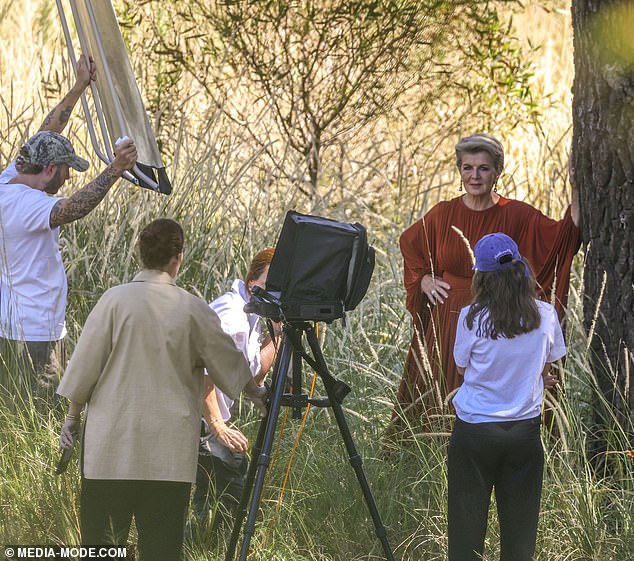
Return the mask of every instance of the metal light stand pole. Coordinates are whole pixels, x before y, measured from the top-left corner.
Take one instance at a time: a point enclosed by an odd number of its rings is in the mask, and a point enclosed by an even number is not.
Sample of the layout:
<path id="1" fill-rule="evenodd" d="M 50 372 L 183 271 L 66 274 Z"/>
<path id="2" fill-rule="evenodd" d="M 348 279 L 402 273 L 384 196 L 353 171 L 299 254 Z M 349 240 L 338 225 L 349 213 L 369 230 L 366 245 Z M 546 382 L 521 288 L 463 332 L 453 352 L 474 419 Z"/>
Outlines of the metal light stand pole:
<path id="1" fill-rule="evenodd" d="M 272 392 L 267 417 L 261 421 L 243 492 L 224 561 L 233 561 L 241 527 L 248 510 L 248 516 L 244 529 L 239 561 L 246 561 L 251 539 L 255 531 L 255 523 L 258 512 L 267 469 L 271 460 L 271 452 L 281 406 L 293 407 L 296 412 L 309 404 L 319 407 L 331 407 L 349 457 L 350 464 L 354 470 L 372 518 L 376 534 L 381 543 L 387 560 L 394 561 L 393 553 L 387 538 L 387 533 L 382 521 L 362 466 L 362 460 L 357 451 L 345 418 L 342 407 L 343 400 L 350 391 L 350 387 L 330 374 L 321 350 L 313 322 L 285 322 L 280 351 L 276 359 L 271 384 Z M 301 359 L 307 362 L 317 373 L 323 381 L 328 399 L 313 399 L 301 393 L 300 371 Z M 284 393 L 291 365 L 293 372 L 293 393 Z M 302 338 L 305 334 L 313 356 L 307 355 L 302 346 Z"/>

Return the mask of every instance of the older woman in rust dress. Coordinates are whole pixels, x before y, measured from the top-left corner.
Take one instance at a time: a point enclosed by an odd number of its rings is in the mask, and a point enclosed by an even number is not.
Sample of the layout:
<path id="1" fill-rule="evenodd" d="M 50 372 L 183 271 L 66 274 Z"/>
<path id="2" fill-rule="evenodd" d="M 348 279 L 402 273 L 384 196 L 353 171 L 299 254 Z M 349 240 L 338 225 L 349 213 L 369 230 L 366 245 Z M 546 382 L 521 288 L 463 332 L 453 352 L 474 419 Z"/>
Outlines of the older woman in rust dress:
<path id="1" fill-rule="evenodd" d="M 501 143 L 491 135 L 480 133 L 461 139 L 456 146 L 456 156 L 463 194 L 448 201 L 438 203 L 421 219 L 407 229 L 399 239 L 404 262 L 404 281 L 407 293 L 406 306 L 413 318 L 414 332 L 398 394 L 398 404 L 393 413 L 394 429 L 400 425 L 403 417 L 430 427 L 446 427 L 444 419 L 448 410 L 446 396 L 461 385 L 462 380 L 452 358 L 458 316 L 461 308 L 470 303 L 470 286 L 473 273 L 470 249 L 484 235 L 494 232 L 503 232 L 517 241 L 520 251 L 532 265 L 538 284 L 540 298 L 553 302 L 561 319 L 566 301 L 572 260 L 580 246 L 578 197 L 575 188 L 572 193 L 572 203 L 560 221 L 553 220 L 528 204 L 501 196 L 495 188 L 504 166 L 504 153 Z"/>

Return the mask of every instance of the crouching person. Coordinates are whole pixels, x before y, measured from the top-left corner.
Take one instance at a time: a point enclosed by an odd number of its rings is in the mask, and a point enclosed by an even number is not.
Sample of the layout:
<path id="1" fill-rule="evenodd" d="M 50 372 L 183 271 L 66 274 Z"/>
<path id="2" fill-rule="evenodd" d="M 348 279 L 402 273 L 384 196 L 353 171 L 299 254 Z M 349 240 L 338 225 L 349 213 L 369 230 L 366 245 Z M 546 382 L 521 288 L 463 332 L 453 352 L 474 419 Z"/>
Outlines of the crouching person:
<path id="1" fill-rule="evenodd" d="M 109 289 L 97 303 L 88 318 L 57 392 L 71 401 L 60 436 L 60 445 L 68 449 L 82 432 L 82 485 L 80 499 L 81 543 L 93 545 L 125 544 L 133 515 L 136 523 L 140 559 L 147 561 L 174 561 L 182 558 L 183 537 L 191 485 L 195 480 L 202 401 L 206 383 L 203 368 L 207 369 L 210 381 L 235 399 L 243 390 L 264 413 L 266 390 L 255 383 L 243 354 L 237 350 L 231 338 L 223 333 L 218 317 L 203 300 L 178 287 L 175 280 L 183 259 L 184 234 L 180 224 L 168 219 L 158 219 L 146 226 L 140 234 L 138 246 L 143 268 L 131 282 Z M 80 416 L 85 405 L 87 410 L 82 428 Z"/>

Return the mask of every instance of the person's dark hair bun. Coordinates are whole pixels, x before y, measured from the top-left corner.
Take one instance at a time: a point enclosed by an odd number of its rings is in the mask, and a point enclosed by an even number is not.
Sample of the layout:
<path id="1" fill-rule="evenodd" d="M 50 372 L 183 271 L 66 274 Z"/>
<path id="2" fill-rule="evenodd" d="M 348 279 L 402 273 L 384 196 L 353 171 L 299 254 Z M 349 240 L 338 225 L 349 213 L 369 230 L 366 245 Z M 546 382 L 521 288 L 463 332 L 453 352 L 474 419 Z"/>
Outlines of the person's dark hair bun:
<path id="1" fill-rule="evenodd" d="M 140 232 L 138 244 L 141 260 L 145 268 L 156 269 L 160 269 L 167 265 L 172 257 L 176 256 L 183 250 L 184 238 L 182 227 L 174 220 L 164 218 L 155 220 L 149 224 Z"/>

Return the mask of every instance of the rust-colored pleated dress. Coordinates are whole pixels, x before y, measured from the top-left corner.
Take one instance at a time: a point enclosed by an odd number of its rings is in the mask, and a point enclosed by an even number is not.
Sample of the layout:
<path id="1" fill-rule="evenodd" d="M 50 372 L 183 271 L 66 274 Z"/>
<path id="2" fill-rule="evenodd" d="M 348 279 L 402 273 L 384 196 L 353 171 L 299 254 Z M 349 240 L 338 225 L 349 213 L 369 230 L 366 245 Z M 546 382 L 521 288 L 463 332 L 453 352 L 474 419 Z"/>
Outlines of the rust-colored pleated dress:
<path id="1" fill-rule="evenodd" d="M 472 249 L 481 237 L 492 232 L 503 232 L 515 240 L 523 257 L 529 261 L 535 273 L 541 298 L 554 304 L 561 319 L 566 302 L 572 260 L 580 246 L 579 228 L 573 224 L 569 208 L 560 222 L 553 220 L 526 203 L 501 197 L 496 205 L 482 211 L 471 210 L 463 203 L 462 196 L 436 205 L 420 220 L 407 229 L 399 239 L 404 262 L 404 279 L 407 295 L 406 305 L 414 320 L 414 332 L 398 394 L 399 407 L 394 410 L 394 420 L 398 421 L 401 411 L 412 421 L 417 419 L 427 426 L 447 426 L 442 420 L 450 409 L 446 402 L 447 395 L 463 382 L 453 362 L 453 351 L 459 311 L 471 301 L 472 260 L 466 242 L 454 228 L 460 230 Z M 445 303 L 433 307 L 420 287 L 421 278 L 429 273 L 444 280 L 452 286 Z"/>

